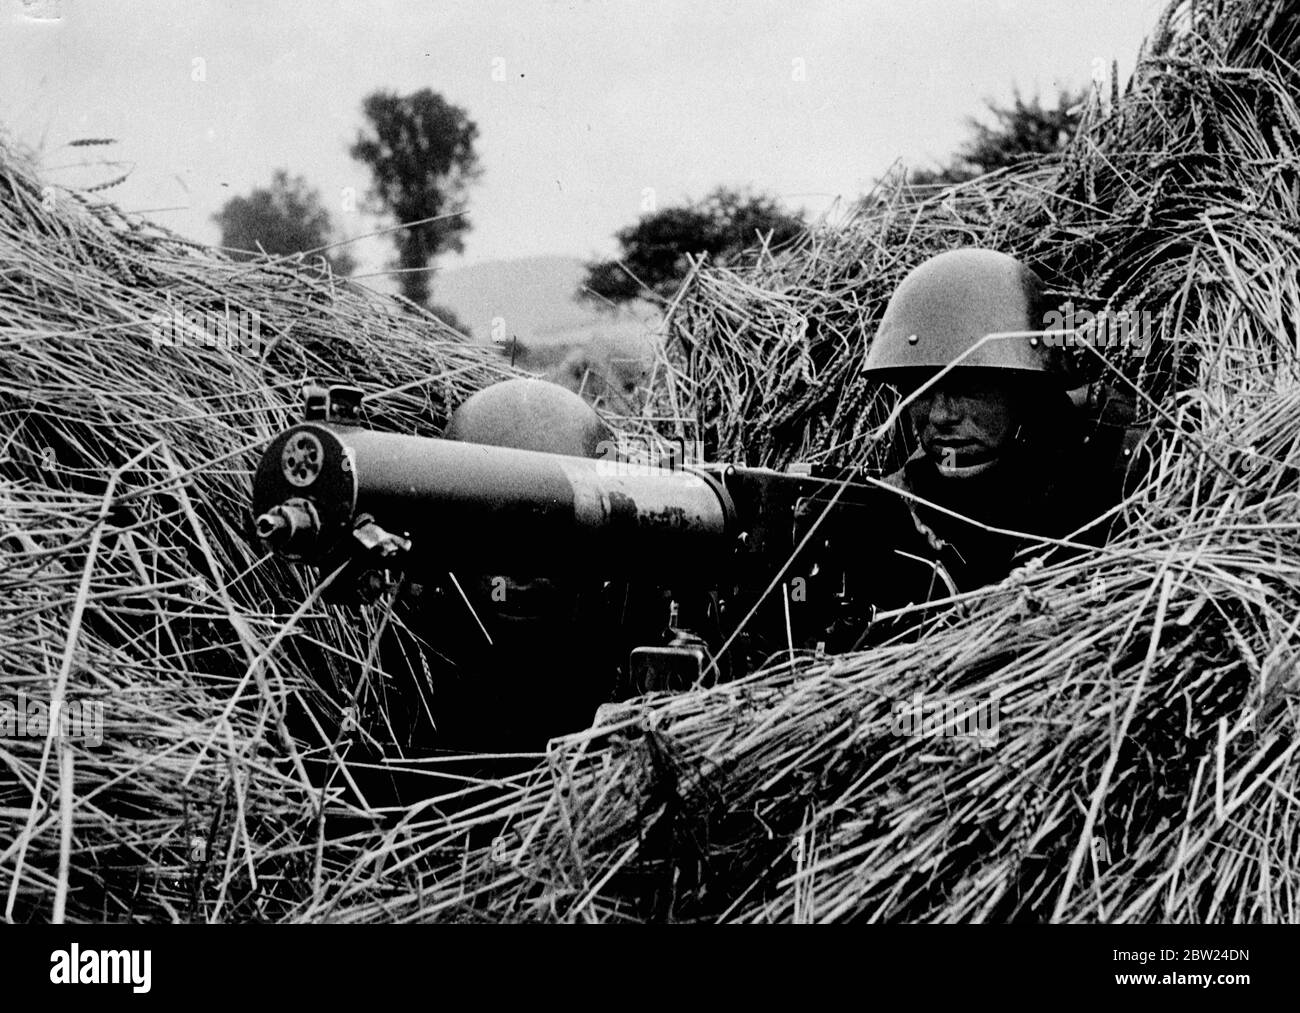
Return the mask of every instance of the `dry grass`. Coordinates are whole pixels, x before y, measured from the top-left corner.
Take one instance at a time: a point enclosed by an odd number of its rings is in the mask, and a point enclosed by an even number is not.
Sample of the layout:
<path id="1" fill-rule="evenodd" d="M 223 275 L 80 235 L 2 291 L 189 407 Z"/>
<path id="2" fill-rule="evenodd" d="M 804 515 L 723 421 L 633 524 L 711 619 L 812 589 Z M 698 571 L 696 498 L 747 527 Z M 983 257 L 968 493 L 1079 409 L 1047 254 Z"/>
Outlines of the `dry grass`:
<path id="1" fill-rule="evenodd" d="M 378 619 L 316 605 L 305 575 L 262 555 L 249 535 L 249 476 L 261 443 L 297 418 L 299 389 L 306 377 L 348 378 L 365 387 L 374 424 L 436 435 L 450 403 L 507 374 L 493 351 L 467 344 L 433 319 L 336 281 L 304 262 L 233 263 L 71 193 L 43 191 L 27 168 L 0 148 L 0 680 L 6 699 L 95 701 L 105 708 L 104 746 L 60 748 L 42 739 L 12 738 L 0 744 L 0 868 L 4 868 L 3 914 L 12 919 L 50 918 L 61 890 L 69 919 L 279 917 L 304 891 L 352 864 L 322 846 L 320 812 L 348 776 L 339 763 L 338 702 L 355 692 L 362 708 L 378 709 L 376 693 L 401 687 L 397 672 L 381 683 L 366 676 Z M 228 309 L 256 314 L 264 344 L 227 351 L 155 343 L 157 314 Z M 73 851 L 60 873 L 60 847 Z"/>
<path id="2" fill-rule="evenodd" d="M 1018 573 L 964 599 L 915 641 L 820 661 L 801 657 L 726 686 L 607 707 L 592 730 L 557 741 L 533 769 L 394 812 L 366 799 L 368 768 L 339 757 L 364 743 L 372 755 L 401 756 L 388 716 L 415 687 L 374 667 L 383 609 L 353 619 L 316 604 L 302 576 L 255 555 L 241 526 L 252 448 L 287 421 L 296 382 L 307 372 L 350 373 L 374 392 L 375 424 L 425 431 L 457 394 L 496 376 L 489 359 L 372 300 L 285 265 L 230 265 L 98 211 L 40 208 L 35 184 L 13 166 L 0 171 L 0 405 L 13 433 L 3 475 L 0 680 L 37 696 L 102 697 L 110 714 L 104 749 L 55 753 L 40 742 L 4 741 L 0 849 L 12 917 L 203 919 L 725 921 L 909 920 L 1295 921 L 1299 913 L 1300 387 L 1297 376 L 1300 37 L 1287 3 L 1173 3 L 1126 93 L 1097 100 L 1064 157 L 927 196 L 886 184 L 854 221 L 743 271 L 699 270 L 670 314 L 672 407 L 701 415 L 718 453 L 756 463 L 884 461 L 876 430 L 888 411 L 858 376 L 865 340 L 897 280 L 931 253 L 962 243 L 993 245 L 1031 260 L 1057 291 L 1088 307 L 1141 307 L 1164 313 L 1152 355 L 1109 362 L 1140 390 L 1154 430 L 1150 473 L 1121 508 L 1127 527 L 1107 548 Z M 152 348 L 144 323 L 168 290 L 188 304 L 231 298 L 289 334 L 262 360 Z M 1002 717 L 996 746 L 888 734 L 893 704 L 919 693 L 998 703 Z M 355 741 L 337 729 L 337 707 L 354 695 L 365 705 Z M 206 862 L 189 860 L 190 837 L 208 840 Z M 54 447 L 56 467 L 40 469 L 41 447 Z"/>

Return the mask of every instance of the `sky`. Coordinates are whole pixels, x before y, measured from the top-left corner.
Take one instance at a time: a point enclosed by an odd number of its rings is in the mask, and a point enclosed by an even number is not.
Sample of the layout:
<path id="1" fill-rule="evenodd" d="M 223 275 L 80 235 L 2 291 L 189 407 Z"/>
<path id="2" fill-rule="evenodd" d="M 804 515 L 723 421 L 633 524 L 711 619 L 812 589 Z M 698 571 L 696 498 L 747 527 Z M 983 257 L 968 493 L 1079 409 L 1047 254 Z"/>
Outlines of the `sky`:
<path id="1" fill-rule="evenodd" d="M 816 216 L 863 193 L 895 163 L 931 165 L 957 149 L 986 99 L 1008 102 L 1016 85 L 1027 96 L 1085 84 L 1114 58 L 1126 78 L 1164 0 L 458 0 L 0 0 L 0 129 L 38 151 L 50 181 L 79 186 L 128 179 L 101 192 L 127 210 L 140 211 L 191 239 L 215 244 L 220 236 L 210 217 L 231 197 L 268 183 L 276 167 L 304 176 L 318 189 L 341 234 L 360 236 L 386 224 L 356 208 L 369 177 L 346 153 L 362 124 L 361 101 L 371 91 L 434 89 L 478 124 L 482 178 L 469 193 L 470 223 L 464 254 L 444 257 L 442 269 L 526 256 L 607 257 L 616 251 L 613 234 L 650 208 L 701 197 L 717 185 L 750 186 Z M 380 238 L 358 243 L 359 274 L 382 271 L 392 249 Z M 67 147 L 81 138 L 113 139 L 111 146 Z"/>

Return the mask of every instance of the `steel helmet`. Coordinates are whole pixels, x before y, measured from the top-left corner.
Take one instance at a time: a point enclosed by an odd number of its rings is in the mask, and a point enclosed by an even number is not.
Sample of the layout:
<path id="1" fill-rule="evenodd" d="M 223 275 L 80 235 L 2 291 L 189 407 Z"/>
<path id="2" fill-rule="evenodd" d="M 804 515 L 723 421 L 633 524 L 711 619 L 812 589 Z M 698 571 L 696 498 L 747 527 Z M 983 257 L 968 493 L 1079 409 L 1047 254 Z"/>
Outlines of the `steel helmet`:
<path id="1" fill-rule="evenodd" d="M 559 385 L 541 379 L 517 378 L 496 383 L 473 394 L 456 409 L 443 434 L 446 439 L 526 450 L 593 458 L 597 456 L 601 441 L 612 439 L 609 429 L 593 408 L 578 395 Z"/>
<path id="2" fill-rule="evenodd" d="M 891 297 L 866 358 L 864 373 L 885 382 L 920 380 L 958 359 L 988 333 L 1019 332 L 1013 336 L 991 339 L 961 359 L 958 368 L 1013 370 L 1026 376 L 1046 374 L 1058 379 L 1063 388 L 1074 384 L 1059 339 L 1044 339 L 1048 316 L 1040 277 L 1013 257 L 988 249 L 969 247 L 948 251 L 926 260 L 905 277 Z"/>

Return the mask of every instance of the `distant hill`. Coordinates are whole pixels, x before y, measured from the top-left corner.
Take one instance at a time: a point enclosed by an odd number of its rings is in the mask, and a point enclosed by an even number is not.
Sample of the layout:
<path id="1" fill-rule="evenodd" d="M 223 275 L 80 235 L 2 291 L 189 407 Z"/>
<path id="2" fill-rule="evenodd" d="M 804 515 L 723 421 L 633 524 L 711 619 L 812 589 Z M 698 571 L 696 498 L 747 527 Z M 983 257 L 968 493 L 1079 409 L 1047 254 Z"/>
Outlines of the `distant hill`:
<path id="1" fill-rule="evenodd" d="M 658 311 L 646 303 L 610 313 L 573 299 L 584 272 L 582 261 L 570 257 L 540 256 L 453 269 L 435 279 L 433 301 L 450 308 L 480 342 L 496 343 L 518 368 L 571 388 L 605 411 L 621 414 L 637 413 L 653 377 Z"/>
<path id="2" fill-rule="evenodd" d="M 494 321 L 500 320 L 506 336 L 517 336 L 522 343 L 534 346 L 546 344 L 583 344 L 597 337 L 640 336 L 658 319 L 655 310 L 645 303 L 612 315 L 576 301 L 573 296 L 584 274 L 583 262 L 576 257 L 538 256 L 457 268 L 437 276 L 434 283 L 434 301 L 452 309 L 479 341 L 491 342 L 494 335 Z"/>

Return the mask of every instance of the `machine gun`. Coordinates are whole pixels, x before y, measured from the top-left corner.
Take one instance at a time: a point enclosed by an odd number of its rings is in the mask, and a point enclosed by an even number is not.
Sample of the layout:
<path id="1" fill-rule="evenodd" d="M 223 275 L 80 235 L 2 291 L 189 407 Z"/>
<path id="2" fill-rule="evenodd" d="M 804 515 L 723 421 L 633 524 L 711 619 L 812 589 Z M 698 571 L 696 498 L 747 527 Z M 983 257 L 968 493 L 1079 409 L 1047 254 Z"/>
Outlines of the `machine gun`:
<path id="1" fill-rule="evenodd" d="M 286 559 L 339 572 L 325 597 L 336 602 L 372 601 L 402 575 L 428 581 L 456 572 L 534 577 L 560 573 L 642 582 L 668 589 L 669 614 L 657 643 L 635 644 L 629 662 L 633 684 L 642 689 L 672 688 L 745 672 L 753 658 L 801 643 L 822 650 L 838 630 L 860 629 L 871 620 L 872 606 L 861 579 L 878 566 L 894 531 L 916 533 L 909 512 L 898 493 L 860 472 L 827 472 L 805 467 L 788 472 L 730 464 L 649 466 L 611 458 L 581 458 L 376 431 L 359 425 L 361 390 L 343 386 L 306 388 L 304 421 L 272 439 L 255 473 L 252 508 L 256 535 Z"/>

